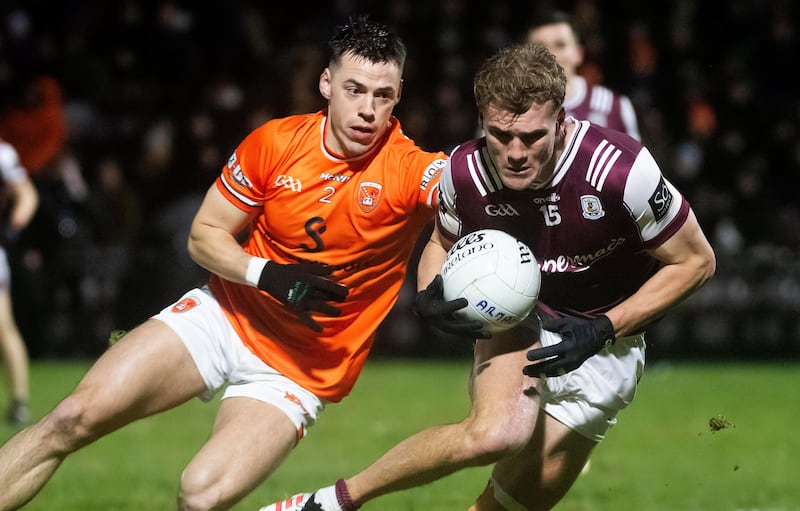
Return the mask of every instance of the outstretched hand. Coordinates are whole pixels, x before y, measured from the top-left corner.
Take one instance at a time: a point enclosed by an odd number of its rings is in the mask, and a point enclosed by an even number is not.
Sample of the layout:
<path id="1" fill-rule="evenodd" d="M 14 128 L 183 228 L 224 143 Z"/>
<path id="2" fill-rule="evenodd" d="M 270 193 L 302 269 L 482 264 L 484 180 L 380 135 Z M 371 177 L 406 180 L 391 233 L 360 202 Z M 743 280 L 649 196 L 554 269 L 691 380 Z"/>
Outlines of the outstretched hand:
<path id="1" fill-rule="evenodd" d="M 538 377 L 547 376 L 559 376 L 578 368 L 587 359 L 614 342 L 615 338 L 614 328 L 609 318 L 604 314 L 591 319 L 572 317 L 548 318 L 542 322 L 542 329 L 560 334 L 563 341 L 552 345 L 529 350 L 527 354 L 527 360 L 536 362 L 524 367 L 523 373 L 528 376 Z"/>
<path id="2" fill-rule="evenodd" d="M 418 314 L 427 323 L 443 332 L 463 338 L 474 339 L 489 339 L 492 335 L 484 330 L 484 326 L 481 321 L 462 318 L 454 313 L 460 309 L 464 308 L 468 303 L 464 297 L 449 301 L 445 301 L 443 297 L 443 278 L 438 273 L 431 283 L 423 290 L 417 293 L 415 301 L 415 307 Z"/>

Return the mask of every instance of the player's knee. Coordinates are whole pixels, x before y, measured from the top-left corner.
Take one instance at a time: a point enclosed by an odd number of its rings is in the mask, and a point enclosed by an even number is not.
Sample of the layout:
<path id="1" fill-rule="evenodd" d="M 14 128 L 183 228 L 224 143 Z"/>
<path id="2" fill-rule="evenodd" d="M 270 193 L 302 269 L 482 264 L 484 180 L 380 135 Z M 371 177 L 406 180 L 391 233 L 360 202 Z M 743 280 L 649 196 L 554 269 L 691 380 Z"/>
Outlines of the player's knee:
<path id="1" fill-rule="evenodd" d="M 485 464 L 492 463 L 504 457 L 514 454 L 522 450 L 529 440 L 529 433 L 528 428 L 520 427 L 509 427 L 508 421 L 493 419 L 487 420 L 468 420 L 465 424 L 465 432 L 467 439 L 467 448 L 471 453 L 471 457 Z"/>
<path id="2" fill-rule="evenodd" d="M 183 471 L 181 478 L 178 499 L 178 508 L 182 511 L 206 511 L 216 509 L 220 509 L 223 502 L 221 486 L 211 475 L 208 471 L 200 470 L 190 467 Z"/>
<path id="3" fill-rule="evenodd" d="M 87 403 L 80 397 L 73 395 L 63 400 L 43 421 L 43 426 L 48 429 L 48 437 L 54 444 L 55 448 L 66 453 L 71 452 L 89 443 L 96 438 L 94 425 L 90 423 Z"/>

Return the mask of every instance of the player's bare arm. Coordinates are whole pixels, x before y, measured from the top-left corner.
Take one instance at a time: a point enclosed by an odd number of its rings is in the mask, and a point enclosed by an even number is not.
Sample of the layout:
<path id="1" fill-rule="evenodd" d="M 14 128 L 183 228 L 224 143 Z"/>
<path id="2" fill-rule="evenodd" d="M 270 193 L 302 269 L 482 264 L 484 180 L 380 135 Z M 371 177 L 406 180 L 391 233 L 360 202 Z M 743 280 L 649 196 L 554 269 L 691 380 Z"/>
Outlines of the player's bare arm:
<path id="1" fill-rule="evenodd" d="M 431 282 L 434 278 L 440 272 L 448 251 L 452 243 L 443 237 L 440 232 L 438 226 L 435 226 L 429 240 L 424 248 L 418 265 L 417 286 L 419 290 L 425 289 Z"/>
<path id="2" fill-rule="evenodd" d="M 636 293 L 607 312 L 618 337 L 638 330 L 662 316 L 684 300 L 703 285 L 715 272 L 716 262 L 713 250 L 703 233 L 694 213 L 692 211 L 683 226 L 668 240 L 660 246 L 650 251 L 651 255 L 663 263 L 663 267 L 645 283 L 641 287 Z"/>
<path id="3" fill-rule="evenodd" d="M 39 199 L 38 192 L 30 179 L 26 178 L 21 180 L 8 183 L 13 201 L 13 205 L 9 217 L 9 225 L 13 230 L 20 231 L 26 227 L 33 217 L 38 207 Z"/>
<path id="4" fill-rule="evenodd" d="M 252 257 L 243 250 L 235 236 L 247 226 L 252 217 L 233 205 L 212 185 L 206 195 L 193 221 L 188 242 L 188 251 L 193 260 L 206 269 L 230 281 L 246 284 L 246 273 L 249 261 Z"/>

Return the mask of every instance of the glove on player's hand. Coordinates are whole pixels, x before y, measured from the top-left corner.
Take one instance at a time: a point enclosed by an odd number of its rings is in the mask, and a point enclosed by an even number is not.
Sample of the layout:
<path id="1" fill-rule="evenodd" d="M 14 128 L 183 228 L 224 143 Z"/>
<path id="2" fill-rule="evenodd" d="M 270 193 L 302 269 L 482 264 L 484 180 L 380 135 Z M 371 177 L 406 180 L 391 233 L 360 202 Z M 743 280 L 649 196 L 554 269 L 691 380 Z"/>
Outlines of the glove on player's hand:
<path id="1" fill-rule="evenodd" d="M 591 319 L 573 317 L 549 318 L 542 322 L 542 329 L 561 334 L 562 342 L 553 345 L 530 350 L 527 354 L 528 360 L 538 362 L 525 366 L 522 372 L 526 375 L 535 377 L 544 376 L 560 376 L 577 368 L 587 359 L 614 342 L 615 338 L 613 325 L 606 315 L 601 315 Z"/>
<path id="2" fill-rule="evenodd" d="M 323 328 L 310 316 L 313 311 L 329 316 L 339 316 L 342 310 L 327 302 L 343 302 L 348 293 L 348 288 L 327 278 L 332 272 L 332 268 L 319 263 L 279 264 L 268 260 L 261 273 L 258 283 L 258 288 L 270 294 L 293 311 L 301 321 L 315 331 L 320 332 Z"/>
<path id="3" fill-rule="evenodd" d="M 439 330 L 449 334 L 468 339 L 487 339 L 492 336 L 484 330 L 482 321 L 461 318 L 454 314 L 458 310 L 464 308 L 468 303 L 464 297 L 449 301 L 445 301 L 443 297 L 443 278 L 438 273 L 431 283 L 423 290 L 417 293 L 415 301 L 415 307 L 418 314 L 424 321 Z"/>

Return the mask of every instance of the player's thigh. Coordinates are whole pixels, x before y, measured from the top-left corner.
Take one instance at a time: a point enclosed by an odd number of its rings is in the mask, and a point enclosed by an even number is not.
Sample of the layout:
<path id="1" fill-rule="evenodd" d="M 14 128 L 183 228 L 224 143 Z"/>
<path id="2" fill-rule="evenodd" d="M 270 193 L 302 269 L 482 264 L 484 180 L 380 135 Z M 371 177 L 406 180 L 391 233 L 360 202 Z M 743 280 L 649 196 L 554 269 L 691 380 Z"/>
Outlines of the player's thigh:
<path id="1" fill-rule="evenodd" d="M 197 498 L 198 494 L 207 493 L 229 506 L 241 499 L 260 483 L 283 462 L 297 442 L 297 429 L 285 413 L 274 405 L 248 397 L 231 397 L 223 400 L 216 418 L 212 434 L 206 443 L 191 461 L 184 472 L 181 483 L 181 492 L 184 498 Z"/>
<path id="2" fill-rule="evenodd" d="M 529 510 L 541 510 L 550 509 L 562 499 L 577 478 L 597 443 L 573 431 L 545 412 L 541 412 L 535 429 L 535 433 L 526 447 L 519 453 L 499 461 L 493 469 L 491 490 L 496 501 L 509 497 Z"/>
<path id="3" fill-rule="evenodd" d="M 174 331 L 161 321 L 150 319 L 125 335 L 105 352 L 88 371 L 72 395 L 86 405 L 85 416 L 90 422 L 107 423 L 108 427 L 118 426 L 130 421 L 171 408 L 188 400 L 204 391 L 206 387 L 189 353 Z"/>
<path id="4" fill-rule="evenodd" d="M 13 309 L 10 292 L 7 288 L 0 286 L 0 335 L 8 328 L 12 327 L 14 324 L 13 313 Z"/>
<path id="5" fill-rule="evenodd" d="M 534 344 L 537 338 L 535 333 L 525 328 L 517 328 L 504 332 L 496 333 L 492 339 L 476 341 L 474 365 L 470 390 L 473 403 L 472 416 L 497 417 L 503 421 L 516 420 L 520 428 L 532 428 L 538 414 L 539 400 L 538 386 L 540 380 L 523 375 L 522 371 L 527 362 L 526 353 Z"/>

